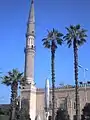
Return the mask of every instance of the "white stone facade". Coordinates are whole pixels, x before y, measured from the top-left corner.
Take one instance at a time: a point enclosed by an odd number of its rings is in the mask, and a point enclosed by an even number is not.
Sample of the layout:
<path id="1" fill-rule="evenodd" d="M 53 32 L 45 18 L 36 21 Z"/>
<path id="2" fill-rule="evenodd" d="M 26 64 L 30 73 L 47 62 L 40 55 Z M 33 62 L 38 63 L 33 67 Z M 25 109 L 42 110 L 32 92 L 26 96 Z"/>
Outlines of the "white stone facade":
<path id="1" fill-rule="evenodd" d="M 73 118 L 75 114 L 75 88 L 73 87 L 69 87 L 71 88 L 56 88 L 55 93 L 55 107 L 56 111 L 59 107 L 63 107 L 68 110 L 68 114 L 69 114 L 71 120 L 73 120 Z M 37 89 L 36 96 L 36 114 L 39 114 L 42 120 L 43 118 L 44 120 L 45 115 L 45 111 L 44 107 L 45 108 L 44 98 L 45 92 L 44 94 L 44 89 Z M 80 106 L 80 114 L 82 114 L 82 110 L 84 107 L 86 103 L 85 96 L 86 91 L 87 93 L 87 103 L 90 103 L 90 86 L 88 86 L 85 92 L 85 87 L 80 87 L 79 90 Z M 50 103 L 52 103 L 51 92 L 50 93 L 50 101 L 51 99 Z M 50 108 L 50 116 L 51 114 L 51 106 Z"/>

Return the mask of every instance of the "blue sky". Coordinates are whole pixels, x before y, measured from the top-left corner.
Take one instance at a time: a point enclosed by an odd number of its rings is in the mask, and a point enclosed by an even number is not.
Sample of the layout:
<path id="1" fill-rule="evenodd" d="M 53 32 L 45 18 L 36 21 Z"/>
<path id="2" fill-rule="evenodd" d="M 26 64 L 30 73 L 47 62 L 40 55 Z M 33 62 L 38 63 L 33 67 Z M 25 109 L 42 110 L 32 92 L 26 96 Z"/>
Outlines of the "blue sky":
<path id="1" fill-rule="evenodd" d="M 36 37 L 35 42 L 36 46 L 35 65 L 35 80 L 37 87 L 44 87 L 45 79 L 47 78 L 51 79 L 51 71 L 50 55 L 50 51 L 44 48 L 43 47 L 41 39 L 45 37 L 47 33 L 47 29 L 52 30 L 50 29 L 54 28 L 58 29 L 61 32 L 65 34 L 66 32 L 65 27 L 70 25 L 71 24 L 81 24 L 81 26 L 88 30 L 87 35 L 88 35 L 87 42 L 86 44 L 79 49 L 79 64 L 80 64 L 84 67 L 88 68 L 88 71 L 86 75 L 86 80 L 90 80 L 90 73 L 89 75 L 90 69 L 90 53 L 89 55 L 90 47 L 90 25 L 89 27 L 90 21 L 90 12 L 89 14 L 90 8 L 90 0 L 35 0 L 35 9 L 36 29 Z M 4 74 L 13 68 L 17 68 L 21 71 L 23 71 L 24 67 L 24 54 L 25 40 L 26 27 L 29 9 L 30 7 L 30 1 L 28 0 L 1 0 L 0 3 L 0 68 L 3 73 Z M 61 47 L 59 47 L 56 52 L 55 66 L 56 72 L 56 85 L 57 87 L 60 83 L 69 84 L 74 84 L 74 80 L 73 59 L 73 49 L 68 49 L 66 44 Z M 10 94 L 10 88 L 5 87 L 4 85 L 0 85 L 0 103 L 7 103 L 9 102 Z M 80 68 L 79 71 L 79 81 L 83 80 L 83 72 Z"/>

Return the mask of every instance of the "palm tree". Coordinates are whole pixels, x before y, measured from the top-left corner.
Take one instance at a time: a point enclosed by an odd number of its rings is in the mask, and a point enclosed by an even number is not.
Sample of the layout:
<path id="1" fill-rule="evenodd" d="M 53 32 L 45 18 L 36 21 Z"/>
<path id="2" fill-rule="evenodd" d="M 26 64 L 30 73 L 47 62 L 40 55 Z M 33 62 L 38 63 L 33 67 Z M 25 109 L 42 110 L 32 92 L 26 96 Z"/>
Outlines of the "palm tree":
<path id="1" fill-rule="evenodd" d="M 78 87 L 79 89 L 78 82 L 78 48 L 86 42 L 86 36 L 87 38 L 86 31 L 86 30 L 82 28 L 81 27 L 79 24 L 75 26 L 71 25 L 70 26 L 68 29 L 66 26 L 67 33 L 64 37 L 65 42 L 66 41 L 69 48 L 73 45 L 74 59 L 74 65 L 75 79 L 75 93 L 76 107 L 76 120 L 80 120 L 79 109 L 80 109 L 79 106 L 80 108 L 79 101 L 79 94 Z"/>
<path id="2" fill-rule="evenodd" d="M 54 64 L 55 56 L 55 52 L 58 46 L 58 45 L 62 45 L 63 41 L 62 36 L 64 35 L 61 33 L 57 30 L 56 31 L 53 27 L 53 30 L 49 31 L 48 32 L 47 37 L 42 40 L 43 42 L 44 47 L 50 49 L 51 51 L 51 69 L 52 83 L 52 120 L 56 119 L 55 118 L 55 97 L 54 93 L 55 89 L 55 67 L 54 69 L 55 63 Z"/>
<path id="3" fill-rule="evenodd" d="M 12 70 L 8 72 L 8 74 L 3 77 L 2 78 L 2 84 L 5 84 L 7 86 L 11 86 L 11 107 L 10 120 L 15 120 L 15 112 L 17 101 L 18 85 L 19 82 L 20 84 L 20 80 L 21 81 L 23 77 L 23 73 L 21 73 L 16 69 L 12 69 Z"/>

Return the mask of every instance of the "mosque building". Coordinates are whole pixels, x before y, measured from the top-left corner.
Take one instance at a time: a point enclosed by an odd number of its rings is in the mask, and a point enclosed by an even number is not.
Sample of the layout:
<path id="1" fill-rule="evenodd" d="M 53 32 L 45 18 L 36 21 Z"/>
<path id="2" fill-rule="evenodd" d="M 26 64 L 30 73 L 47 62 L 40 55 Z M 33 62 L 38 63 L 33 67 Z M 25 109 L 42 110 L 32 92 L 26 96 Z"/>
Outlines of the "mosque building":
<path id="1" fill-rule="evenodd" d="M 31 0 L 31 4 L 29 14 L 27 26 L 26 37 L 25 57 L 25 79 L 27 83 L 24 88 L 25 89 L 21 89 L 21 93 L 20 97 L 21 101 L 21 107 L 27 109 L 30 116 L 31 120 L 35 120 L 37 117 L 38 116 L 42 119 L 40 120 L 44 120 L 46 116 L 45 107 L 46 107 L 45 98 L 46 93 L 49 93 L 47 94 L 49 98 L 47 101 L 49 105 L 49 116 L 51 116 L 52 106 L 52 101 L 51 97 L 52 91 L 51 89 L 47 89 L 49 88 L 49 83 L 48 85 L 46 81 L 46 85 L 47 87 L 45 91 L 45 88 L 41 89 L 37 88 L 34 79 L 34 57 L 36 53 L 35 52 L 35 24 L 34 7 L 34 2 L 35 1 Z M 55 108 L 56 110 L 60 107 L 67 110 L 71 120 L 73 120 L 73 118 L 75 114 L 75 87 L 71 86 L 61 86 L 63 87 L 55 88 Z M 87 87 L 81 85 L 79 88 L 80 102 L 80 115 L 82 112 L 83 107 L 84 109 L 85 104 L 89 102 L 90 104 L 90 87 L 88 84 Z M 46 91 L 48 92 L 45 92 Z"/>

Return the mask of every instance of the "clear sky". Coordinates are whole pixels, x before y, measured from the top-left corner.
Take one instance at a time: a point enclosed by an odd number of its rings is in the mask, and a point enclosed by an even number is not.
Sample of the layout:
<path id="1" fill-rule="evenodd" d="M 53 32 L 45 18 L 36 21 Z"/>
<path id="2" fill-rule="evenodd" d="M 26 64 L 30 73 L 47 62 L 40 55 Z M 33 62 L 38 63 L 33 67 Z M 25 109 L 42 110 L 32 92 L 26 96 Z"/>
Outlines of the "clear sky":
<path id="1" fill-rule="evenodd" d="M 90 0 L 35 0 L 35 9 L 36 29 L 36 37 L 35 42 L 36 46 L 35 65 L 35 80 L 37 87 L 44 87 L 45 79 L 47 78 L 51 79 L 51 71 L 50 55 L 50 51 L 44 48 L 43 47 L 42 42 L 41 40 L 45 37 L 47 33 L 47 29 L 52 30 L 50 29 L 55 28 L 57 29 L 61 32 L 65 34 L 66 32 L 65 28 L 67 25 L 67 27 L 71 24 L 81 24 L 81 26 L 88 30 L 87 35 L 88 35 L 87 42 L 86 44 L 79 49 L 79 64 L 86 68 L 88 68 L 88 71 L 86 75 L 86 80 L 90 79 L 90 49 Z M 29 9 L 30 7 L 30 1 L 28 0 L 0 0 L 0 69 L 3 73 L 4 74 L 13 68 L 17 68 L 21 71 L 23 71 L 24 67 L 24 54 L 25 40 L 26 27 Z M 58 48 L 56 52 L 55 66 L 56 72 L 56 86 L 59 86 L 60 83 L 69 84 L 73 84 L 74 86 L 74 80 L 73 59 L 73 49 L 71 48 L 72 49 L 67 48 L 66 44 L 61 47 Z M 9 102 L 10 92 L 10 88 L 5 87 L 4 85 L 0 85 L 0 103 L 7 103 Z M 79 81 L 83 80 L 83 72 L 80 68 L 79 71 Z"/>

